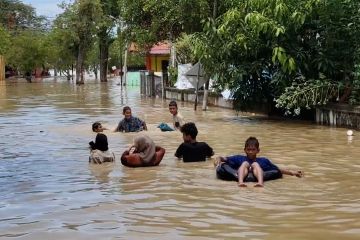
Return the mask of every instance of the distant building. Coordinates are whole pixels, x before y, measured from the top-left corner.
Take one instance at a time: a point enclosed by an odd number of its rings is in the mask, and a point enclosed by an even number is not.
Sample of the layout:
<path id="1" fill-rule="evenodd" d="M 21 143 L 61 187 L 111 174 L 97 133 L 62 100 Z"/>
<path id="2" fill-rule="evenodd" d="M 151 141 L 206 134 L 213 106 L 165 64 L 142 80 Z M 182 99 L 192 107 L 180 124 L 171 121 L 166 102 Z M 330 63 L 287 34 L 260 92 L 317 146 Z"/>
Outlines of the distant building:
<path id="1" fill-rule="evenodd" d="M 147 54 L 146 57 L 146 69 L 149 70 L 156 72 L 166 72 L 169 64 L 170 52 L 170 44 L 167 42 L 162 42 L 153 46 Z"/>

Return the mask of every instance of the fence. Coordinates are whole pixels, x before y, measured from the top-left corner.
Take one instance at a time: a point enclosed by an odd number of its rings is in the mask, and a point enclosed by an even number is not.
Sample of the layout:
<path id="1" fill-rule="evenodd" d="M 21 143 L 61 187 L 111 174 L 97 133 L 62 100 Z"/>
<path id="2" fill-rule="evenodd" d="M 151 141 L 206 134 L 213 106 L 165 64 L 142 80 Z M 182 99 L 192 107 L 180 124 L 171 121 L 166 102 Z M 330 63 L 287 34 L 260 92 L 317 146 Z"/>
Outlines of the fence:
<path id="1" fill-rule="evenodd" d="M 165 94 L 164 89 L 164 81 L 163 76 L 158 76 L 153 73 L 155 72 L 149 71 L 140 71 L 140 93 L 145 96 L 154 97 L 158 97 L 162 98 Z"/>
<path id="2" fill-rule="evenodd" d="M 345 104 L 329 104 L 325 106 L 316 109 L 316 122 L 320 124 L 333 126 L 346 127 L 357 129 L 360 129 L 360 106 L 352 106 Z"/>

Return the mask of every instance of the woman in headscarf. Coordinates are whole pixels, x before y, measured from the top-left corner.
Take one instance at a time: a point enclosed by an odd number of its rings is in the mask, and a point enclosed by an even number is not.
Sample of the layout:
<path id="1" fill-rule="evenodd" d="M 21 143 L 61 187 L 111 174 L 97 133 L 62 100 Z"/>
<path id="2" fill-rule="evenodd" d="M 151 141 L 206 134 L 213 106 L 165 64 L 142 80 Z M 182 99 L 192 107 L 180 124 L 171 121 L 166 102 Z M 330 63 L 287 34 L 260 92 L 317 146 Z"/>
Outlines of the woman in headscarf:
<path id="1" fill-rule="evenodd" d="M 132 146 L 122 154 L 121 159 L 122 164 L 129 167 L 137 167 L 158 166 L 161 161 L 165 153 L 165 149 L 159 146 L 156 146 L 153 140 L 149 136 L 145 135 L 139 135 L 134 138 L 134 142 Z"/>

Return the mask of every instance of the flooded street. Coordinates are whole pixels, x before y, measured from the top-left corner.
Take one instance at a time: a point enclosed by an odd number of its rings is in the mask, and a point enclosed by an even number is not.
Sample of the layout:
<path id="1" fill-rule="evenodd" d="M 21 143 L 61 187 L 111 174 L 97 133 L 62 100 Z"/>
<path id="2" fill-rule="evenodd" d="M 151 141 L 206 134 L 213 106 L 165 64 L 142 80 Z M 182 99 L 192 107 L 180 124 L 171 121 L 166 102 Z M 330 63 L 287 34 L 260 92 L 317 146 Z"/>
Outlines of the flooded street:
<path id="1" fill-rule="evenodd" d="M 140 97 L 138 86 L 128 86 L 122 90 L 115 79 L 105 83 L 89 80 L 81 87 L 65 80 L 44 79 L 33 83 L 24 81 L 0 83 L 0 193 L 0 239 L 182 239 L 288 239 L 360 239 L 360 132 L 356 131 L 350 140 L 346 135 L 346 129 L 315 125 L 310 123 L 283 121 L 273 121 L 247 116 L 236 115 L 232 110 L 210 107 L 208 111 L 193 111 L 193 103 L 179 103 L 179 109 L 187 121 L 195 121 L 199 130 L 197 141 L 205 141 L 215 150 L 215 156 L 225 156 L 243 153 L 244 141 L 250 136 L 256 136 L 260 142 L 260 156 L 266 156 L 279 166 L 305 170 L 305 178 L 286 176 L 282 179 L 266 182 L 263 190 L 251 186 L 241 190 L 235 182 L 227 182 L 216 179 L 212 158 L 208 162 L 184 163 L 174 157 L 175 151 L 183 139 L 180 132 L 161 132 L 156 126 L 162 122 L 172 123 L 167 100 Z M 120 165 L 120 155 L 132 141 L 135 133 L 112 133 L 122 116 L 122 108 L 126 105 L 132 107 L 133 115 L 145 120 L 149 129 L 147 133 L 158 144 L 166 149 L 165 157 L 158 167 L 132 169 Z M 95 138 L 90 125 L 97 120 L 110 130 L 104 132 L 108 137 L 110 149 L 117 155 L 115 164 L 92 166 L 88 164 L 88 142 Z"/>

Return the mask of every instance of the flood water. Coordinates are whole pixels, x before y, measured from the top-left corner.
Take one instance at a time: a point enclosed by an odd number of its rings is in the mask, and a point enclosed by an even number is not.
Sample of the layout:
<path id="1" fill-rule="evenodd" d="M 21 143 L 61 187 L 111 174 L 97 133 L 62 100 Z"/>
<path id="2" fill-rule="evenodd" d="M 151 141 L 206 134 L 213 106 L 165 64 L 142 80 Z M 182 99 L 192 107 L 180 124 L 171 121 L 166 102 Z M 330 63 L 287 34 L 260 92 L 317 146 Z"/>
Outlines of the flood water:
<path id="1" fill-rule="evenodd" d="M 342 239 L 360 239 L 360 132 L 356 132 L 351 140 L 346 135 L 346 129 L 321 126 L 306 122 L 272 121 L 249 115 L 238 115 L 232 110 L 210 107 L 208 111 L 193 111 L 193 104 L 179 103 L 180 110 L 187 120 L 196 122 L 199 130 L 198 141 L 205 141 L 215 150 L 215 154 L 224 156 L 242 153 L 244 142 L 248 136 L 256 136 L 260 142 L 260 156 L 266 156 L 279 166 L 305 170 L 305 178 L 286 176 L 283 179 L 267 182 L 262 190 L 251 185 L 241 190 L 235 182 L 227 182 L 216 179 L 212 158 L 208 162 L 184 163 L 174 157 L 175 150 L 183 140 L 180 132 L 161 132 L 156 126 L 162 122 L 171 123 L 171 116 L 167 109 L 168 100 L 141 98 L 139 87 L 130 86 L 122 90 L 115 79 L 105 83 L 88 81 L 82 86 L 63 80 L 45 79 L 31 83 L 19 80 L 0 85 L 0 200 L 0 239 L 213 239 Z M 115 133 L 106 130 L 109 146 L 116 156 L 116 163 L 92 167 L 88 163 L 88 142 L 95 138 L 90 125 L 95 121 L 101 121 L 105 127 L 113 130 L 122 117 L 121 112 L 124 105 L 132 106 L 134 115 L 146 120 L 149 130 L 147 134 L 167 150 L 165 156 L 159 167 L 133 169 L 121 166 L 120 155 L 130 144 L 135 133 Z"/>

